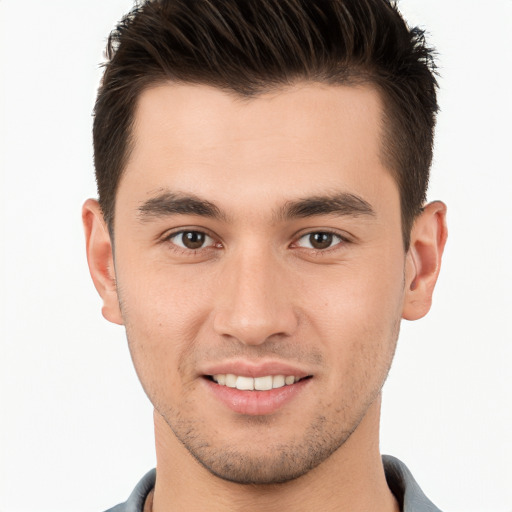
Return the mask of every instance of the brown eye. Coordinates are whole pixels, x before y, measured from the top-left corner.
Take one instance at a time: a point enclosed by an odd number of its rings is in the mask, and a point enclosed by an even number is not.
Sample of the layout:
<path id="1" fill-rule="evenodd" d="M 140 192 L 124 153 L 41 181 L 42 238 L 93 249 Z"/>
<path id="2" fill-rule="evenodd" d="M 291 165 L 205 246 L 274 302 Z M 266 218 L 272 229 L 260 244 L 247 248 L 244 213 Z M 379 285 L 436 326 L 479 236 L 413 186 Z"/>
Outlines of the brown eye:
<path id="1" fill-rule="evenodd" d="M 182 231 L 173 235 L 170 239 L 174 244 L 182 248 L 192 250 L 196 250 L 202 248 L 206 245 L 212 245 L 213 241 L 209 236 L 202 232 L 198 231 Z"/>
<path id="2" fill-rule="evenodd" d="M 333 233 L 325 232 L 314 232 L 305 235 L 300 238 L 297 244 L 301 247 L 318 250 L 323 250 L 328 249 L 344 241 L 343 240 L 342 237 Z"/>
<path id="3" fill-rule="evenodd" d="M 329 233 L 314 233 L 309 235 L 309 241 L 312 247 L 316 249 L 325 249 L 331 246 L 333 239 L 333 235 Z"/>

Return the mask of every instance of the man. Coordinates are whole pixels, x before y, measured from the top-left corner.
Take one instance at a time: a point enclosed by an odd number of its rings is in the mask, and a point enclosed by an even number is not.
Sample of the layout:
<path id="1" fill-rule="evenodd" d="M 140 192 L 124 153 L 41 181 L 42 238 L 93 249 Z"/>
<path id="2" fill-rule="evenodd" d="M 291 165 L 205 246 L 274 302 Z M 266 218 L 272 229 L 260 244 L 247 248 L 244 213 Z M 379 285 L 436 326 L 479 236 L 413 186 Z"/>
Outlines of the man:
<path id="1" fill-rule="evenodd" d="M 88 200 L 83 209 L 90 272 L 103 302 L 104 317 L 125 327 L 135 368 L 154 409 L 157 468 L 144 477 L 126 503 L 113 511 L 271 511 L 438 511 L 424 495 L 402 462 L 379 454 L 380 393 L 393 359 L 401 318 L 415 320 L 428 313 L 446 239 L 445 206 L 439 202 L 425 204 L 437 102 L 431 54 L 419 30 L 409 30 L 396 9 L 386 0 L 165 0 L 144 2 L 125 17 L 108 39 L 108 61 L 95 108 L 94 143 L 99 202 Z"/>

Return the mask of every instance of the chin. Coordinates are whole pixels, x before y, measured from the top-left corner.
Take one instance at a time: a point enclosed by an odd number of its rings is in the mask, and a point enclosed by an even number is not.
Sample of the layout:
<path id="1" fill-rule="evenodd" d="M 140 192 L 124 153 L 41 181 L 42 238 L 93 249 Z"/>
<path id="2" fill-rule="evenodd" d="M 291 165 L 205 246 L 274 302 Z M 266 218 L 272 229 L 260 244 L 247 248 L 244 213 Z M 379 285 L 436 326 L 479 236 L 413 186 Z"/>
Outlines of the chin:
<path id="1" fill-rule="evenodd" d="M 268 424 L 263 427 L 267 435 L 248 436 L 251 441 L 242 445 L 237 443 L 240 439 L 221 440 L 209 439 L 204 435 L 199 435 L 198 431 L 189 425 L 179 424 L 171 427 L 175 435 L 192 456 L 211 474 L 226 481 L 243 485 L 268 485 L 285 483 L 301 477 L 325 461 L 345 443 L 354 429 L 341 430 L 338 425 L 326 425 L 330 422 L 324 417 L 320 417 L 300 434 L 292 439 L 282 439 L 271 438 L 271 434 L 275 433 Z M 253 423 L 267 418 L 252 418 Z"/>
<path id="2" fill-rule="evenodd" d="M 232 452 L 228 452 L 219 455 L 214 458 L 199 458 L 193 454 L 201 465 L 213 475 L 226 481 L 242 485 L 269 485 L 282 484 L 299 478 L 321 463 L 324 458 L 320 456 L 319 460 L 298 460 L 297 454 L 282 452 L 273 457 L 245 456 Z"/>

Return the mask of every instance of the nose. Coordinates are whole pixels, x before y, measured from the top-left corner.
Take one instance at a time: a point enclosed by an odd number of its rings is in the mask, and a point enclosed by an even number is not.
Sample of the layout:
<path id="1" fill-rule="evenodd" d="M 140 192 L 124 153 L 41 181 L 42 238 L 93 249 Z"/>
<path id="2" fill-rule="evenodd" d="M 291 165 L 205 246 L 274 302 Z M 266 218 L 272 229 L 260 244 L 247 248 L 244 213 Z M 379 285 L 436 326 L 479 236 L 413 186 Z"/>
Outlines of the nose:
<path id="1" fill-rule="evenodd" d="M 214 318 L 214 329 L 217 334 L 233 338 L 246 345 L 260 345 L 271 339 L 291 336 L 298 327 L 298 316 L 294 310 L 290 287 L 291 283 L 286 281 L 286 273 L 276 258 L 261 251 L 246 251 L 227 260 L 223 267 L 221 282 L 217 297 L 217 305 Z"/>

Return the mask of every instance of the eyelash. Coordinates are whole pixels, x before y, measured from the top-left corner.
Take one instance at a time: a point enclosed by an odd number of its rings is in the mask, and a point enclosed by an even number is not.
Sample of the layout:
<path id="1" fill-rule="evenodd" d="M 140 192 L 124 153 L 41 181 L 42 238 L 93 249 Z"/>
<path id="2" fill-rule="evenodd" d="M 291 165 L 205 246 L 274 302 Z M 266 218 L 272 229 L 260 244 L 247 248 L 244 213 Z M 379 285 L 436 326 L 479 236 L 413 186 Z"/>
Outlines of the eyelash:
<path id="1" fill-rule="evenodd" d="M 195 255 L 200 251 L 204 251 L 210 249 L 220 248 L 221 246 L 220 242 L 215 242 L 215 237 L 206 232 L 202 230 L 196 229 L 181 229 L 181 230 L 170 233 L 163 238 L 163 242 L 167 242 L 171 246 L 172 250 L 188 255 Z M 206 246 L 199 247 L 196 249 L 189 248 L 178 245 L 177 243 L 173 241 L 175 239 L 180 235 L 188 234 L 186 233 L 192 233 L 202 235 L 207 238 L 211 239 L 214 243 L 205 247 Z"/>
<path id="2" fill-rule="evenodd" d="M 174 251 L 188 255 L 195 255 L 202 251 L 222 248 L 222 242 L 215 242 L 215 237 L 205 231 L 197 229 L 183 229 L 170 233 L 163 238 L 163 242 L 167 242 Z M 304 250 L 316 256 L 322 256 L 336 249 L 340 249 L 351 242 L 348 238 L 334 231 L 328 230 L 318 230 L 316 231 L 309 231 L 296 237 L 294 242 L 289 246 L 298 250 Z M 210 239 L 214 242 L 207 246 L 201 246 L 196 249 L 188 248 L 179 245 L 172 240 L 180 236 L 189 233 L 198 234 Z M 332 236 L 340 241 L 324 249 L 319 249 L 312 247 L 303 247 L 298 245 L 299 240 L 319 234 Z"/>
<path id="3" fill-rule="evenodd" d="M 334 231 L 326 230 L 319 230 L 317 231 L 309 231 L 299 236 L 296 240 L 292 245 L 296 245 L 298 249 L 303 249 L 313 253 L 315 255 L 321 256 L 327 254 L 334 250 L 340 249 L 351 241 L 347 237 L 340 234 Z M 323 249 L 319 249 L 312 247 L 302 247 L 297 245 L 298 242 L 303 239 L 314 235 L 328 235 L 339 240 L 337 243 L 334 243 L 328 247 Z"/>

